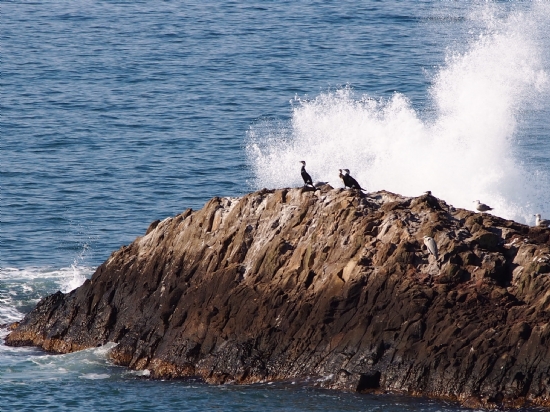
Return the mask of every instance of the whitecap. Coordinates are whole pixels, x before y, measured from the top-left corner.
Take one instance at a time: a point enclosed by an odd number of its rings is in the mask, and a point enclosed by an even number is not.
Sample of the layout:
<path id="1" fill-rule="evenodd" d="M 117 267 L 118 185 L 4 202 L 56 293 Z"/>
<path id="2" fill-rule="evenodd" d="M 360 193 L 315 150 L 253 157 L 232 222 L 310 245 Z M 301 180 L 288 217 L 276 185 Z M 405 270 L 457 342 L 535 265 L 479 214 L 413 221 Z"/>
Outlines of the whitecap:
<path id="1" fill-rule="evenodd" d="M 95 373 L 89 373 L 78 376 L 80 379 L 99 380 L 111 378 L 109 374 Z"/>
<path id="2" fill-rule="evenodd" d="M 94 273 L 95 268 L 86 266 L 80 266 L 75 263 L 69 267 L 56 269 L 47 267 L 7 268 L 0 268 L 0 281 L 2 284 L 0 291 L 0 324 L 5 324 L 14 322 L 20 320 L 24 315 L 24 311 L 28 310 L 34 306 L 44 295 L 54 293 L 59 290 L 65 293 L 67 293 L 79 286 Z"/>

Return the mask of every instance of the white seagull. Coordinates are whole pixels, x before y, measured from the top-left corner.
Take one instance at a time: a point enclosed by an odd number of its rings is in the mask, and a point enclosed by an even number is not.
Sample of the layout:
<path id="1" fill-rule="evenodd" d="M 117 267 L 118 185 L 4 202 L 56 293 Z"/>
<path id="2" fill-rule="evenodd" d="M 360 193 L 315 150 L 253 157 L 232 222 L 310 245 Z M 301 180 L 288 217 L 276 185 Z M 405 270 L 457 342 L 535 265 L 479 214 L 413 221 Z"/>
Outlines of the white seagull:
<path id="1" fill-rule="evenodd" d="M 438 250 L 437 245 L 435 241 L 432 237 L 427 236 L 423 236 L 425 246 L 426 246 L 428 250 L 436 259 L 437 261 L 438 257 Z"/>
<path id="2" fill-rule="evenodd" d="M 482 203 L 478 200 L 475 200 L 474 203 L 476 203 L 476 209 L 481 212 L 483 212 L 493 210 L 493 208 L 488 206 L 488 205 Z"/>
<path id="3" fill-rule="evenodd" d="M 536 219 L 535 226 L 539 227 L 543 227 L 548 228 L 550 225 L 550 220 L 546 219 L 541 219 L 541 214 L 535 214 Z"/>

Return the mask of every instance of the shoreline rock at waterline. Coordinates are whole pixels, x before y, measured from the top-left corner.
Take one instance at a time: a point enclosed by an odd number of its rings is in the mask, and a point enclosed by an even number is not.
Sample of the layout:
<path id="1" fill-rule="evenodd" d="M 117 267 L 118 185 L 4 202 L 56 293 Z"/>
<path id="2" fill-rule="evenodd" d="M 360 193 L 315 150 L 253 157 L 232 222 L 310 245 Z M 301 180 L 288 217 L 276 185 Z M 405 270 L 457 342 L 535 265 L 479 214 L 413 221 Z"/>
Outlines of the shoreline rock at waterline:
<path id="1" fill-rule="evenodd" d="M 199 377 L 208 383 L 239 383 L 321 377 L 317 384 L 326 388 L 377 393 L 389 392 L 454 400 L 471 407 L 518 407 L 528 405 L 550 406 L 550 229 L 534 228 L 489 215 L 453 208 L 430 194 L 409 198 L 382 191 L 359 197 L 356 192 L 324 186 L 319 190 L 295 189 L 263 190 L 237 198 L 213 198 L 199 211 L 188 210 L 177 216 L 152 223 L 144 236 L 113 253 L 81 287 L 67 294 L 59 292 L 43 299 L 22 321 L 11 325 L 6 345 L 35 345 L 52 352 L 65 353 L 116 341 L 110 355 L 114 363 L 140 370 L 147 369 L 154 378 Z M 427 252 L 422 236 L 431 236 L 437 244 L 439 259 Z"/>

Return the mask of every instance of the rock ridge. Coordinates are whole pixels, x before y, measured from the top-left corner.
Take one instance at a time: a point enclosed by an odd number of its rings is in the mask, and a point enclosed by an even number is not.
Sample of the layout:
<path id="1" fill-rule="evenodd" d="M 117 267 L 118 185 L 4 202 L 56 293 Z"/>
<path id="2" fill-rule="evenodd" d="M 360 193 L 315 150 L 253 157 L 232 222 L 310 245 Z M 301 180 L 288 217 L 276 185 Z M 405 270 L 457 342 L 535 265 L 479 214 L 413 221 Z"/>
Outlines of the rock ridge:
<path id="1" fill-rule="evenodd" d="M 388 392 L 453 400 L 472 407 L 518 407 L 536 405 L 550 408 L 550 230 L 528 226 L 486 214 L 453 208 L 430 194 L 410 198 L 384 191 L 361 195 L 355 192 L 326 186 L 316 190 L 310 188 L 263 190 L 237 198 L 213 198 L 199 211 L 190 210 L 150 225 L 145 235 L 114 252 L 81 287 L 67 294 L 59 292 L 43 299 L 22 321 L 11 325 L 6 345 L 35 345 L 52 352 L 65 353 L 114 342 L 110 355 L 114 363 L 139 370 L 148 369 L 154 378 L 198 377 L 209 383 L 238 383 L 313 378 L 322 387 L 363 392 Z M 438 261 L 428 253 L 422 241 L 424 235 L 434 237 L 440 252 Z"/>

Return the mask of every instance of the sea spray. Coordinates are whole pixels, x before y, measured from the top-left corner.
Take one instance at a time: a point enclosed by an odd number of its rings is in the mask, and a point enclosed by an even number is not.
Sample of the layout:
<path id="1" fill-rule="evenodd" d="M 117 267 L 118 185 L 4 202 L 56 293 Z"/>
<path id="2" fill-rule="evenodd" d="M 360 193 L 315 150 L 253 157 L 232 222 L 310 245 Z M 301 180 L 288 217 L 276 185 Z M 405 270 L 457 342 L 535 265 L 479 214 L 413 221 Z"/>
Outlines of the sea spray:
<path id="1" fill-rule="evenodd" d="M 293 101 L 292 117 L 288 125 L 265 122 L 252 126 L 248 134 L 247 155 L 255 176 L 253 184 L 256 188 L 294 186 L 300 185 L 299 160 L 306 160 L 308 169 L 314 180 L 325 181 L 336 187 L 343 186 L 338 178 L 338 169 L 346 167 L 369 192 L 383 189 L 411 196 L 419 195 L 426 190 L 458 207 L 473 209 L 473 200 L 478 199 L 494 207 L 494 214 L 532 224 L 536 211 L 550 216 L 550 170 L 523 161 L 517 141 L 521 133 L 518 123 L 524 113 L 536 105 L 548 108 L 549 78 L 548 39 L 544 31 L 550 24 L 550 6 L 538 1 L 525 10 L 507 10 L 495 4 L 475 5 L 467 22 L 472 25 L 466 45 L 459 50 L 449 48 L 445 63 L 435 74 L 429 93 L 431 98 L 430 109 L 424 112 L 413 108 L 406 96 L 396 93 L 388 99 L 357 94 L 349 87 L 325 92 L 308 101 L 297 96 Z"/>
<path id="2" fill-rule="evenodd" d="M 59 290 L 65 293 L 69 292 L 79 286 L 88 278 L 90 278 L 95 268 L 79 265 L 75 262 L 71 267 L 58 269 L 33 267 L 24 269 L 12 268 L 0 268 L 0 275 L 0 324 L 5 324 L 20 320 L 24 314 L 32 309 L 44 295 L 54 293 Z"/>

